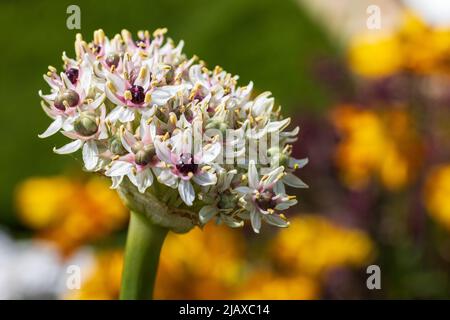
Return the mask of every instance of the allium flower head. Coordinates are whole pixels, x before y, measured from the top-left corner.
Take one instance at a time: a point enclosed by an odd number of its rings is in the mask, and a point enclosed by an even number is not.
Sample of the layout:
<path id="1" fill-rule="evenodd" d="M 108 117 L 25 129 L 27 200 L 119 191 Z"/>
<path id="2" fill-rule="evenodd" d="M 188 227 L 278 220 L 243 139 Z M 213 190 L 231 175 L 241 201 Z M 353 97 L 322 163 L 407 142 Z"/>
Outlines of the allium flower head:
<path id="1" fill-rule="evenodd" d="M 285 186 L 307 187 L 293 172 L 307 164 L 307 159 L 297 160 L 291 157 L 292 143 L 297 140 L 298 128 L 285 132 L 291 119 L 281 117 L 280 108 L 274 108 L 274 101 L 269 91 L 252 98 L 253 83 L 241 88 L 237 84 L 238 77 L 228 73 L 218 66 L 211 70 L 195 57 L 189 59 L 182 53 L 183 41 L 177 45 L 170 39 L 165 40 L 166 29 L 157 29 L 151 37 L 149 32 L 139 32 L 135 39 L 127 30 L 109 40 L 101 29 L 95 32 L 93 42 L 87 43 L 78 34 L 75 43 L 76 58 L 72 59 L 63 54 L 64 70 L 59 73 L 52 66 L 44 77 L 50 88 L 50 94 L 39 93 L 43 100 L 42 107 L 53 122 L 40 137 L 44 138 L 60 132 L 72 141 L 54 151 L 60 154 L 74 153 L 81 148 L 85 169 L 103 174 L 112 179 L 112 188 L 116 188 L 127 205 L 134 210 L 145 213 L 153 222 L 182 233 L 197 225 L 203 225 L 212 219 L 232 227 L 242 226 L 249 219 L 255 232 L 259 232 L 262 221 L 281 227 L 288 226 L 287 218 L 279 212 L 295 204 L 295 197 L 286 195 Z"/>

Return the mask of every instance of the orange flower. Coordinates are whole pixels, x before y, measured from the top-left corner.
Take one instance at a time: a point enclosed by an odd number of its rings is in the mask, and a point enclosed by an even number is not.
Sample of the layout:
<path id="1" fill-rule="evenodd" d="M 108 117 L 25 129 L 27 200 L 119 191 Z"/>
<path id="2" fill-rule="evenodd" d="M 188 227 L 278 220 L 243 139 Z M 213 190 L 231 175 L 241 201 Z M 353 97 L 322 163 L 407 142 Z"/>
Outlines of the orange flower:
<path id="1" fill-rule="evenodd" d="M 332 111 L 331 120 L 342 138 L 335 151 L 335 161 L 342 179 L 347 186 L 353 189 L 363 189 L 368 185 L 372 178 L 378 178 L 388 190 L 396 190 L 403 187 L 415 178 L 416 173 L 422 162 L 423 148 L 413 120 L 406 111 L 393 109 L 386 111 L 378 111 L 358 108 L 354 106 L 348 105 L 339 107 Z"/>
<path id="2" fill-rule="evenodd" d="M 18 186 L 16 194 L 17 211 L 20 219 L 27 226 L 38 231 L 39 237 L 55 242 L 64 252 L 68 253 L 82 244 L 99 239 L 120 228 L 127 222 L 128 212 L 114 190 L 109 189 L 108 181 L 98 177 L 92 177 L 85 181 L 60 176 L 47 178 L 30 178 Z"/>

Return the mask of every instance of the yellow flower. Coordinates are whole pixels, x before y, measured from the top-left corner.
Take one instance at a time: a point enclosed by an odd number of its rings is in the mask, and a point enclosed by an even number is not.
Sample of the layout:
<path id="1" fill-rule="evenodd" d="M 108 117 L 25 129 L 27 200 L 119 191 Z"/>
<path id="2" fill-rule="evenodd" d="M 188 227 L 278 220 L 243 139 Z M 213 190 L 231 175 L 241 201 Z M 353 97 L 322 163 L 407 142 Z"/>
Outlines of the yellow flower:
<path id="1" fill-rule="evenodd" d="M 29 227 L 35 229 L 41 229 L 49 227 L 53 224 L 57 223 L 62 218 L 65 205 L 67 204 L 74 195 L 73 183 L 67 178 L 62 176 L 51 178 L 31 178 L 23 182 L 18 188 L 16 194 L 18 214 L 23 223 Z"/>
<path id="2" fill-rule="evenodd" d="M 169 233 L 162 250 L 155 291 L 155 299 L 315 299 L 320 297 L 321 277 L 323 273 L 335 267 L 359 267 L 368 263 L 374 255 L 374 245 L 366 234 L 361 231 L 348 229 L 335 225 L 325 218 L 317 216 L 307 216 L 294 219 L 289 228 L 278 233 L 268 248 L 270 254 L 257 261 L 245 254 L 246 244 L 241 231 L 211 224 L 203 230 L 197 228 L 184 235 Z M 93 269 L 79 291 L 72 292 L 64 298 L 77 299 L 117 299 L 119 295 L 123 255 L 123 250 L 111 250 L 99 254 Z"/>
<path id="3" fill-rule="evenodd" d="M 268 300 L 308 300 L 320 298 L 320 286 L 318 281 L 311 277 L 301 274 L 286 277 L 278 275 L 273 272 L 264 270 L 259 271 L 257 270 L 252 272 L 251 278 L 247 280 L 245 284 L 233 298 L 233 299 Z"/>
<path id="4" fill-rule="evenodd" d="M 450 230 L 450 164 L 445 164 L 432 169 L 426 180 L 424 191 L 424 199 L 427 210 L 432 218 L 449 230 Z"/>
<path id="5" fill-rule="evenodd" d="M 366 187 L 373 177 L 378 178 L 385 187 L 390 190 L 396 190 L 401 188 L 411 181 L 415 176 L 417 169 L 421 164 L 422 146 L 412 120 L 410 116 L 402 110 L 377 111 L 348 106 L 341 106 L 332 111 L 331 119 L 341 138 L 335 152 L 335 161 L 342 179 L 347 186 L 353 189 L 361 189 Z"/>
<path id="6" fill-rule="evenodd" d="M 417 16 L 407 10 L 404 14 L 403 22 L 399 28 L 388 34 L 379 34 L 367 33 L 356 36 L 351 40 L 348 49 L 348 58 L 351 69 L 357 74 L 368 77 L 382 77 L 405 71 L 414 72 L 420 74 L 450 74 L 450 29 L 446 28 L 438 28 L 429 26 Z"/>
<path id="7" fill-rule="evenodd" d="M 19 218 L 26 226 L 39 231 L 39 236 L 56 243 L 64 252 L 68 252 L 87 242 L 95 240 L 107 235 L 123 226 L 127 222 L 128 212 L 120 200 L 115 191 L 110 189 L 107 181 L 99 177 L 92 177 L 87 180 L 70 179 L 62 176 L 43 178 L 30 178 L 18 186 L 16 194 L 16 205 Z"/>
<path id="8" fill-rule="evenodd" d="M 300 273 L 318 277 L 333 268 L 340 267 L 358 267 L 366 265 L 373 258 L 374 252 L 374 245 L 370 238 L 363 232 L 355 229 L 348 229 L 334 224 L 330 221 L 323 217 L 315 215 L 305 215 L 292 221 L 290 227 L 282 232 L 279 232 L 273 243 L 271 251 L 277 264 L 287 273 L 291 273 L 296 274 Z"/>
<path id="9" fill-rule="evenodd" d="M 208 224 L 203 230 L 197 228 L 186 234 L 169 233 L 168 237 L 163 245 L 155 291 L 155 298 L 160 299 L 222 299 L 229 298 L 240 280 L 244 262 L 243 248 L 244 241 L 241 230 L 232 229 L 212 224 Z"/>
<path id="10" fill-rule="evenodd" d="M 397 34 L 397 38 L 402 42 L 402 51 L 404 63 L 406 69 L 414 72 L 427 74 L 432 73 L 448 73 L 450 70 L 450 62 L 449 58 L 450 50 L 450 29 L 437 28 L 429 26 L 417 16 L 409 12 L 406 12 L 404 22 Z"/>
<path id="11" fill-rule="evenodd" d="M 368 77 L 381 77 L 393 74 L 401 70 L 402 66 L 402 58 L 400 54 L 401 47 L 397 37 L 390 35 L 380 35 L 366 34 L 364 35 L 356 36 L 349 45 L 348 56 L 350 66 L 355 73 Z"/>

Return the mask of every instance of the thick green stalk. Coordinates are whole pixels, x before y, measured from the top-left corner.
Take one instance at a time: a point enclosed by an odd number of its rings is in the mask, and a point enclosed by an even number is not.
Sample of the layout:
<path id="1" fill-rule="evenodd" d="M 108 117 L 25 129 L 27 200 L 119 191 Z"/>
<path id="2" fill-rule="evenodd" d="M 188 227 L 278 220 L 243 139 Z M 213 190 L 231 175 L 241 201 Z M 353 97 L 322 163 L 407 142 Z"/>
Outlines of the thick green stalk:
<path id="1" fill-rule="evenodd" d="M 139 299 L 152 299 L 161 248 L 168 230 L 168 229 L 152 224 L 147 217 L 142 214 L 131 211 L 130 220 L 128 231 L 122 277 L 122 282 L 120 295 L 120 299 L 124 300 Z"/>

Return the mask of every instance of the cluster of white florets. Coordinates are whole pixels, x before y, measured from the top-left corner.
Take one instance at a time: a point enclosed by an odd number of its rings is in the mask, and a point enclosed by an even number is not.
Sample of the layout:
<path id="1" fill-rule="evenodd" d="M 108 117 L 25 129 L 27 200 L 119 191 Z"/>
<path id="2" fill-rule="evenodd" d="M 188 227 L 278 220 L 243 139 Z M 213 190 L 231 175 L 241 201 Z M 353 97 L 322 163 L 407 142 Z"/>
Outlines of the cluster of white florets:
<path id="1" fill-rule="evenodd" d="M 119 188 L 126 183 L 135 186 L 139 194 L 149 192 L 157 184 L 176 194 L 176 199 L 170 204 L 187 209 L 195 209 L 200 225 L 214 218 L 232 227 L 242 226 L 249 219 L 255 232 L 259 232 L 261 220 L 280 227 L 288 226 L 288 220 L 279 212 L 297 203 L 295 197 L 286 195 L 285 184 L 294 187 L 307 187 L 293 172 L 307 163 L 307 159 L 297 160 L 291 157 L 291 143 L 297 139 L 298 127 L 291 131 L 283 131 L 291 123 L 289 118 L 283 119 L 278 108 L 274 111 L 274 100 L 267 91 L 252 99 L 252 82 L 244 87 L 237 87 L 237 78 L 217 67 L 211 70 L 195 57 L 189 59 L 182 53 L 183 41 L 177 45 L 170 39 L 164 40 L 165 29 L 157 29 L 152 36 L 147 32 L 139 32 L 135 39 L 125 30 L 111 39 L 107 38 L 102 30 L 95 31 L 93 43 L 86 43 L 79 34 L 75 41 L 76 59 L 72 59 L 63 54 L 64 71 L 59 73 L 52 66 L 44 77 L 51 88 L 50 94 L 41 94 L 43 110 L 54 121 L 40 137 L 44 138 L 59 132 L 73 141 L 60 148 L 54 149 L 57 154 L 69 154 L 81 149 L 85 170 L 101 173 L 112 179 L 112 188 Z"/>

